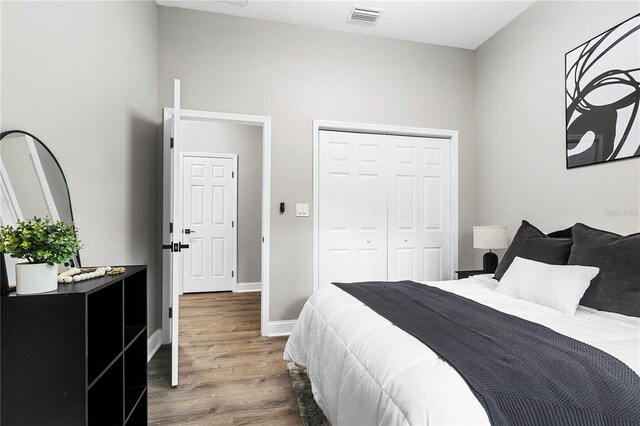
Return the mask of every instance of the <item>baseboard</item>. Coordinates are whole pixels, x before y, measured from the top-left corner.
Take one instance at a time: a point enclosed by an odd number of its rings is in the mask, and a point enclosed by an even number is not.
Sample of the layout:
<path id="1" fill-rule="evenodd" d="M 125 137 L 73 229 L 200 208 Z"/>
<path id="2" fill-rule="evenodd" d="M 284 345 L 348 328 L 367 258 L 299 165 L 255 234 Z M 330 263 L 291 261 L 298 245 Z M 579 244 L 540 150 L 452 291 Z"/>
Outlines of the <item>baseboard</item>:
<path id="1" fill-rule="evenodd" d="M 148 362 L 151 360 L 161 345 L 161 329 L 157 329 L 148 339 Z"/>
<path id="2" fill-rule="evenodd" d="M 296 320 L 285 320 L 281 321 L 270 321 L 268 325 L 268 336 L 271 337 L 282 336 L 286 336 L 290 335 L 293 330 Z"/>
<path id="3" fill-rule="evenodd" d="M 237 283 L 235 292 L 257 292 L 261 291 L 262 286 L 262 282 L 251 282 L 249 283 Z"/>

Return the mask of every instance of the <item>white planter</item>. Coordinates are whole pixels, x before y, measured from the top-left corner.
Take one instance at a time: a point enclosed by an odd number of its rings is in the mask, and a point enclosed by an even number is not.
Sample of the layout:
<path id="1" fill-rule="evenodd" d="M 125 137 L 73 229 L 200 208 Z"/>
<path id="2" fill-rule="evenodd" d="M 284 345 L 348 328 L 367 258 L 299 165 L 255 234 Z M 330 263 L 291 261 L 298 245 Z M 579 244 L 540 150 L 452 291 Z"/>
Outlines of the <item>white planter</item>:
<path id="1" fill-rule="evenodd" d="M 57 289 L 57 274 L 58 270 L 57 265 L 51 266 L 45 263 L 20 263 L 16 265 L 16 294 L 32 294 L 52 291 Z"/>

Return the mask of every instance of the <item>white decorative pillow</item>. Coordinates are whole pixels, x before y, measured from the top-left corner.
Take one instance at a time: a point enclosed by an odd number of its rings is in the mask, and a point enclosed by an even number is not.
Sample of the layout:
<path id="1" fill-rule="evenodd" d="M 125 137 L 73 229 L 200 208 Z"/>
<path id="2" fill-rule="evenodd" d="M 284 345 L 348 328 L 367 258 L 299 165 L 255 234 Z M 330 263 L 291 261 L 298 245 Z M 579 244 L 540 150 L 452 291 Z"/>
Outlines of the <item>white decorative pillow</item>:
<path id="1" fill-rule="evenodd" d="M 592 279 L 598 275 L 599 271 L 598 267 L 571 265 L 552 265 L 527 259 L 516 257 L 505 273 L 500 281 L 496 291 L 518 299 L 530 301 L 559 311 L 567 315 L 574 315 L 580 300 L 589 286 Z"/>

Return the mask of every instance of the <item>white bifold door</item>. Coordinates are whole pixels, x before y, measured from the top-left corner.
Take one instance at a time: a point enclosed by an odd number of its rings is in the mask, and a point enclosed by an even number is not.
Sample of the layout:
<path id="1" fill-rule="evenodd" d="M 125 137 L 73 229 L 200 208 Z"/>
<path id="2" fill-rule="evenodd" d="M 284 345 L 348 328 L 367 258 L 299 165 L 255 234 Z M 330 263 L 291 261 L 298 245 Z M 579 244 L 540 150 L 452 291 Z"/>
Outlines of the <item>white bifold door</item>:
<path id="1" fill-rule="evenodd" d="M 451 202 L 450 141 L 443 139 L 438 139 L 396 136 L 389 136 L 387 145 L 388 183 L 387 207 L 389 212 L 388 217 L 388 280 L 399 280 L 438 281 L 451 278 L 451 231 L 450 214 Z"/>
<path id="2" fill-rule="evenodd" d="M 236 265 L 236 209 L 237 203 L 236 182 L 237 156 L 223 157 L 183 155 L 183 167 L 184 233 L 191 249 L 184 253 L 183 278 L 184 292 L 196 292 L 233 291 L 237 280 L 235 273 Z"/>
<path id="3" fill-rule="evenodd" d="M 321 131 L 320 136 L 319 215 L 319 277 L 321 285 L 335 281 L 346 282 L 386 280 L 388 275 L 387 260 L 387 165 L 385 136 L 367 134 Z"/>
<path id="4" fill-rule="evenodd" d="M 334 282 L 414 280 L 418 281 L 451 279 L 451 184 L 450 141 L 445 139 L 371 134 L 331 131 L 319 131 L 319 286 Z"/>

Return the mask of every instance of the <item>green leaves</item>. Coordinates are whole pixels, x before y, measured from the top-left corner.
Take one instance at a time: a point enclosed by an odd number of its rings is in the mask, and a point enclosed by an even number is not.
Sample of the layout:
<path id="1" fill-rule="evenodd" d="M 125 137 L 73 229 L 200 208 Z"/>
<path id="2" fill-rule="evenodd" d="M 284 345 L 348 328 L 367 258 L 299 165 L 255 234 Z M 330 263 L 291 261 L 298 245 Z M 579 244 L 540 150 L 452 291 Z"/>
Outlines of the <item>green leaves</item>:
<path id="1" fill-rule="evenodd" d="M 77 229 L 74 224 L 68 224 L 62 221 L 52 222 L 48 217 L 42 218 L 35 217 L 25 222 L 19 220 L 16 226 L 0 226 L 0 252 L 8 254 L 15 258 L 27 259 L 31 263 L 46 263 L 50 265 L 61 264 L 69 260 L 73 255 L 77 253 L 80 247 L 77 237 Z"/>

